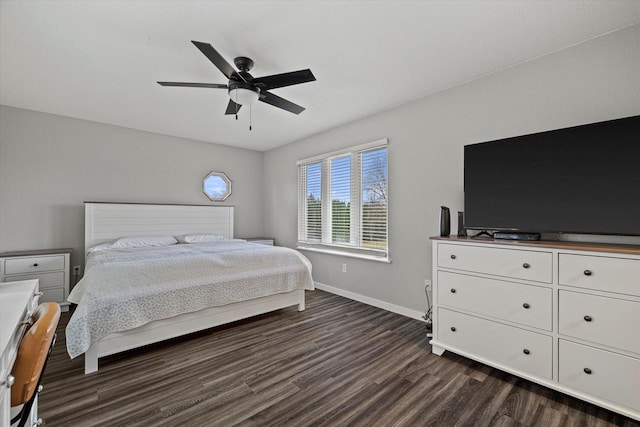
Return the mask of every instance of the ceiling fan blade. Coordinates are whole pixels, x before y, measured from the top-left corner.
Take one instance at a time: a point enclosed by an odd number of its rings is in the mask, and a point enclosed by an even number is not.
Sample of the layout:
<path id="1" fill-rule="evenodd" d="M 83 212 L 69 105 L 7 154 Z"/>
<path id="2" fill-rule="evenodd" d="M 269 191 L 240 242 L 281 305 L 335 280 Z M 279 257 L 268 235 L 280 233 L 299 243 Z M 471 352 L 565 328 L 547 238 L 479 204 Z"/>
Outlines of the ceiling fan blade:
<path id="1" fill-rule="evenodd" d="M 201 83 L 196 83 L 176 82 L 156 82 L 162 86 L 188 87 L 207 88 L 213 88 L 228 89 L 228 86 L 224 84 Z"/>
<path id="2" fill-rule="evenodd" d="M 299 114 L 306 109 L 305 108 L 285 99 L 266 91 L 261 91 L 259 101 L 261 101 L 274 106 L 285 110 L 295 114 Z"/>
<path id="3" fill-rule="evenodd" d="M 227 78 L 231 79 L 232 77 L 238 80 L 246 81 L 245 79 L 237 73 L 235 69 L 208 43 L 200 42 L 196 41 L 192 41 L 193 44 L 216 66 Z"/>
<path id="4" fill-rule="evenodd" d="M 251 82 L 260 88 L 266 90 L 304 83 L 317 80 L 310 69 L 296 71 L 273 75 L 254 78 Z"/>
<path id="5" fill-rule="evenodd" d="M 242 106 L 243 105 L 237 104 L 231 100 L 230 99 L 227 108 L 225 112 L 225 115 L 234 115 L 239 111 Z"/>

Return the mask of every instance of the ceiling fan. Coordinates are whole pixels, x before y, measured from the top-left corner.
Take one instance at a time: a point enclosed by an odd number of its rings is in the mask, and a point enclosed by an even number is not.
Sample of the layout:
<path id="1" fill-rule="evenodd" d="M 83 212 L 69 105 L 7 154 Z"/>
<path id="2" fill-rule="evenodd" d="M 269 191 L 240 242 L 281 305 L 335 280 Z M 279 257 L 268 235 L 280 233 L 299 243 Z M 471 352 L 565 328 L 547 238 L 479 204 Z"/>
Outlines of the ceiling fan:
<path id="1" fill-rule="evenodd" d="M 228 79 L 228 84 L 202 83 L 168 82 L 161 81 L 157 82 L 163 86 L 190 87 L 204 88 L 227 89 L 230 99 L 225 112 L 226 116 L 235 114 L 237 120 L 237 113 L 243 105 L 250 105 L 258 101 L 272 105 L 295 114 L 299 114 L 306 109 L 268 91 L 272 89 L 304 83 L 316 80 L 310 69 L 296 71 L 260 77 L 253 77 L 249 72 L 254 64 L 253 60 L 247 57 L 235 57 L 234 62 L 239 71 L 237 71 L 208 43 L 193 41 L 192 42 Z"/>

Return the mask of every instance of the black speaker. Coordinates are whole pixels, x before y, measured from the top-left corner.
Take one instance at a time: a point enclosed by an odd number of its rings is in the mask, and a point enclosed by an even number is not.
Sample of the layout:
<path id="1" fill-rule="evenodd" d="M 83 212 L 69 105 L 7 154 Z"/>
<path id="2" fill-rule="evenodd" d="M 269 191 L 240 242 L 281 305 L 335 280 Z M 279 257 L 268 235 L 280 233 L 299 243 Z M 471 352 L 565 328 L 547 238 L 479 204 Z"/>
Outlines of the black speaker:
<path id="1" fill-rule="evenodd" d="M 442 206 L 441 205 L 440 222 L 440 236 L 442 237 L 446 237 L 450 235 L 450 211 L 448 207 Z"/>
<path id="2" fill-rule="evenodd" d="M 460 237 L 467 237 L 467 234 L 465 229 L 464 226 L 463 212 L 458 210 L 457 215 L 458 221 L 457 226 L 458 224 L 458 229 L 457 236 Z"/>

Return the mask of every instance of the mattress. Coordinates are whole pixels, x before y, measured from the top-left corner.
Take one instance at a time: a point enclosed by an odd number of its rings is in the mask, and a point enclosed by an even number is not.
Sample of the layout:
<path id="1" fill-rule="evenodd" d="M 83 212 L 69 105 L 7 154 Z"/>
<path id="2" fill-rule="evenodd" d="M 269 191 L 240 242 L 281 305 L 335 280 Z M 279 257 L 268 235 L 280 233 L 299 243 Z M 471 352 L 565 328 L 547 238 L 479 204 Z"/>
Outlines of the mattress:
<path id="1" fill-rule="evenodd" d="M 212 243 L 180 244 L 167 246 L 127 249 L 108 249 L 88 254 L 84 278 L 74 287 L 67 300 L 78 305 L 66 328 L 67 353 L 73 358 L 87 351 L 91 344 L 110 334 L 135 328 L 150 322 L 204 309 L 292 291 L 298 289 L 314 290 L 311 274 L 311 264 L 306 257 L 293 249 L 256 244 L 238 240 L 229 240 Z"/>

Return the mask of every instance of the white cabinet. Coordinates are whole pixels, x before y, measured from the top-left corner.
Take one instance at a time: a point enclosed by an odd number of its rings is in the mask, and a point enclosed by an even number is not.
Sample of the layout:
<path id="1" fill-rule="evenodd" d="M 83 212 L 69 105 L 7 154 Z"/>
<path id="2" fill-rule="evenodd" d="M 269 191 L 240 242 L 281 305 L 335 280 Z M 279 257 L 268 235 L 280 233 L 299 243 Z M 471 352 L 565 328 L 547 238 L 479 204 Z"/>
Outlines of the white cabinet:
<path id="1" fill-rule="evenodd" d="M 432 347 L 435 354 L 451 351 L 640 420 L 640 248 L 557 242 L 512 242 L 451 237 L 433 239 L 433 269 L 434 323 Z"/>
<path id="2" fill-rule="evenodd" d="M 67 299 L 69 292 L 70 266 L 70 257 L 71 249 L 53 249 L 49 250 L 20 251 L 0 253 L 0 282 L 7 282 L 21 281 L 38 279 L 40 289 L 42 293 L 41 302 L 56 302 L 60 304 L 62 311 L 67 311 L 69 306 Z"/>

